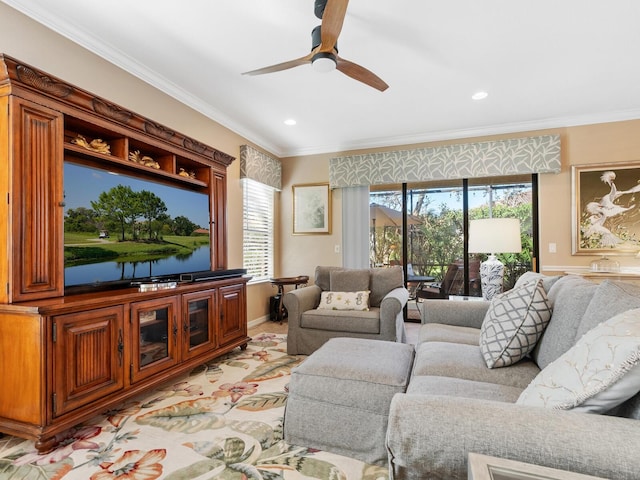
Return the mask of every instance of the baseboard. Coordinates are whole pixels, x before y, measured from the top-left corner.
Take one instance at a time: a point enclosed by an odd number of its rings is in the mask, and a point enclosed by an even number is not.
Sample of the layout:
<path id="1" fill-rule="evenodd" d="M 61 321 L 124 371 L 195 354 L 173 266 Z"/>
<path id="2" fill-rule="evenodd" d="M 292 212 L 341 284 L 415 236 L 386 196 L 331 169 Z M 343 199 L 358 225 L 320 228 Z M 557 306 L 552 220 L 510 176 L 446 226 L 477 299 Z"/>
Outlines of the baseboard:
<path id="1" fill-rule="evenodd" d="M 248 329 L 256 327 L 261 324 L 269 321 L 269 315 L 265 315 L 265 316 L 258 318 L 248 322 L 247 325 Z"/>

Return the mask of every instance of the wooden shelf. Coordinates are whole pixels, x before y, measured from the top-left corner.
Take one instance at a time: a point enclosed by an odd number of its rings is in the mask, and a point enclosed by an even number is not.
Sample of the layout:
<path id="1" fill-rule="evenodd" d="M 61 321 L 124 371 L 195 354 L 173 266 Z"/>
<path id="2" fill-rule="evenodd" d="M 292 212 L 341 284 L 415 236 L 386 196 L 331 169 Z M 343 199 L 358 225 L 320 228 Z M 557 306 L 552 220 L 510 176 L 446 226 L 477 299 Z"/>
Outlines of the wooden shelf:
<path id="1" fill-rule="evenodd" d="M 80 160 L 82 164 L 104 168 L 106 162 L 117 172 L 143 175 L 148 178 L 155 178 L 159 180 L 168 181 L 173 184 L 179 184 L 197 187 L 200 189 L 208 187 L 208 182 L 195 178 L 185 177 L 172 172 L 145 166 L 131 161 L 127 159 L 122 159 L 118 157 L 88 150 L 80 146 L 66 142 L 64 145 L 65 152 L 71 156 Z"/>

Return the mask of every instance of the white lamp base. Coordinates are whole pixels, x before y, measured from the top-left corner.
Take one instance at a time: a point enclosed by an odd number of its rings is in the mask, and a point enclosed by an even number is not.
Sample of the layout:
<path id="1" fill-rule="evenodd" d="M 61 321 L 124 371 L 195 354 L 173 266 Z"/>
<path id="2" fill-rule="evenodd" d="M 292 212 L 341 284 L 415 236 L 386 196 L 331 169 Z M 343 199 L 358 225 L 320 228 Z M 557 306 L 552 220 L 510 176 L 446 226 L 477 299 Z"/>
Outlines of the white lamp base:
<path id="1" fill-rule="evenodd" d="M 503 281 L 504 265 L 492 253 L 487 260 L 481 263 L 480 268 L 481 285 L 483 298 L 485 300 L 490 300 L 497 294 L 501 293 L 503 289 Z"/>

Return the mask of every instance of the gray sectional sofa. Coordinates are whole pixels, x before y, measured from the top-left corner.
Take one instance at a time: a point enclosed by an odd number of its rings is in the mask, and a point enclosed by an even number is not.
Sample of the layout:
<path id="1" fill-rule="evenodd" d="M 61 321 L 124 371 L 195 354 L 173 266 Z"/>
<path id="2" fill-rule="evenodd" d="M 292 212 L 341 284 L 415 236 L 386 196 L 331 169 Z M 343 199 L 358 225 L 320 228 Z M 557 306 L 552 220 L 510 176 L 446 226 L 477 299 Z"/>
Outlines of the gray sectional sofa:
<path id="1" fill-rule="evenodd" d="M 542 370 L 570 350 L 582 336 L 603 321 L 640 307 L 640 287 L 631 284 L 612 282 L 594 283 L 577 276 L 548 277 L 528 272 L 518 281 L 519 285 L 540 280 L 552 309 L 551 317 L 533 351 L 512 365 L 488 369 L 480 344 L 481 328 L 490 302 L 427 300 L 422 305 L 422 324 L 407 392 L 394 395 L 390 408 L 386 442 L 391 477 L 395 479 L 467 479 L 467 453 L 474 452 L 612 479 L 640 479 L 640 392 L 615 408 L 601 414 L 524 404 L 519 400 L 523 392 Z M 631 366 L 637 375 L 640 368 L 636 362 Z M 640 322 L 639 318 L 632 312 L 631 321 Z"/>

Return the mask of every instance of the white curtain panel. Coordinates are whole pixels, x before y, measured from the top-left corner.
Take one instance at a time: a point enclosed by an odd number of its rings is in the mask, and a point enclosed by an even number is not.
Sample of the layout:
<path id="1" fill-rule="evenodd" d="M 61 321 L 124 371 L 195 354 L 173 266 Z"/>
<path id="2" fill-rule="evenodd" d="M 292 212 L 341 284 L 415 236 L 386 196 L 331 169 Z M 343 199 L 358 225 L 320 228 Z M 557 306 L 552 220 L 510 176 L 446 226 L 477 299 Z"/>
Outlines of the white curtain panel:
<path id="1" fill-rule="evenodd" d="M 341 188 L 342 196 L 342 244 L 342 265 L 346 268 L 369 268 L 369 190 L 368 186 Z"/>

